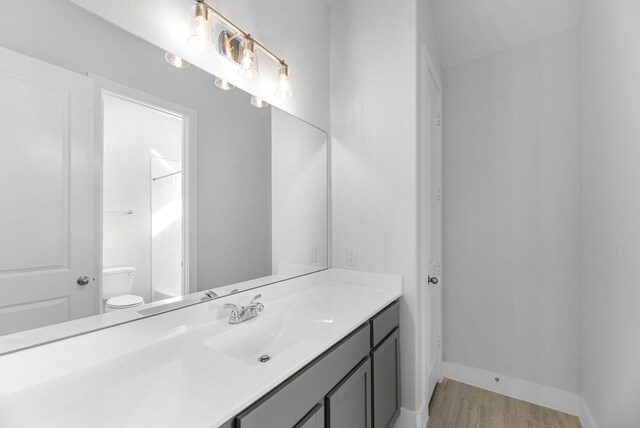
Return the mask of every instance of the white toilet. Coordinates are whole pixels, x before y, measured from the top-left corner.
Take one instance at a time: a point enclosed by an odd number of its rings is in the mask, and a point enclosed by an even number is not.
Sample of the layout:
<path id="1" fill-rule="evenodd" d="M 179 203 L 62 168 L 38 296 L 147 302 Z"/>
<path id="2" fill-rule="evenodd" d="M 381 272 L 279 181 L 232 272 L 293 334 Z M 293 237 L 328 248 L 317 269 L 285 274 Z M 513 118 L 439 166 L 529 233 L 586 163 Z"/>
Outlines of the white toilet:
<path id="1" fill-rule="evenodd" d="M 144 301 L 142 297 L 130 294 L 132 290 L 134 278 L 136 273 L 136 268 L 132 267 L 112 267 L 103 269 L 102 282 L 102 296 L 105 303 L 105 312 L 111 312 L 116 310 L 133 308 L 143 305 Z"/>

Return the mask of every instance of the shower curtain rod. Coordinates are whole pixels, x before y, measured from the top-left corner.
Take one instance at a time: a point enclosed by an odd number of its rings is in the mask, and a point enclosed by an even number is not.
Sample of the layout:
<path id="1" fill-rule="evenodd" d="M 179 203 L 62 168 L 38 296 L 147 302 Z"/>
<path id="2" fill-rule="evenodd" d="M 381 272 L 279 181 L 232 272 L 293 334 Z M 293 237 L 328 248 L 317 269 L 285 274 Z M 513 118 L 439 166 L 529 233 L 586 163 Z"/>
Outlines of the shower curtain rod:
<path id="1" fill-rule="evenodd" d="M 182 171 L 179 171 L 175 172 L 151 179 L 154 181 L 169 177 L 177 174 L 182 173 Z"/>

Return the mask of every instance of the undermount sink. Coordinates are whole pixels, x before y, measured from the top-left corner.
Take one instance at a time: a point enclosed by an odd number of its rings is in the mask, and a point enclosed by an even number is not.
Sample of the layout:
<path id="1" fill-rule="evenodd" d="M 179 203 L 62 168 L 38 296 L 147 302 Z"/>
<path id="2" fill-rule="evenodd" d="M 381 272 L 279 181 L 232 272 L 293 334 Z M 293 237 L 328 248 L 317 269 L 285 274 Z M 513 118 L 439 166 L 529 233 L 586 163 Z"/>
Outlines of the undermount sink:
<path id="1" fill-rule="evenodd" d="M 260 365 L 278 357 L 284 353 L 297 347 L 312 339 L 329 332 L 333 323 L 332 319 L 316 313 L 295 309 L 289 309 L 265 316 L 256 318 L 238 326 L 230 331 L 206 340 L 204 344 L 210 348 L 247 363 L 254 365 Z"/>

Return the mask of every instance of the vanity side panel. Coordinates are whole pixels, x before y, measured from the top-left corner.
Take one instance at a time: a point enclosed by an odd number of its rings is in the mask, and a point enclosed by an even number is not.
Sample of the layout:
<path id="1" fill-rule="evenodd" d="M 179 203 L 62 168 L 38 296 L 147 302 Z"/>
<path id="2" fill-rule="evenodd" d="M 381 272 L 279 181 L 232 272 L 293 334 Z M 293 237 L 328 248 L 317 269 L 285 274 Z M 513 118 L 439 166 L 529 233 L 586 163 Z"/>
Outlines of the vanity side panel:
<path id="1" fill-rule="evenodd" d="M 342 379 L 361 361 L 368 355 L 370 348 L 370 329 L 369 324 L 365 324 L 350 336 L 319 357 L 311 364 L 239 415 L 236 419 L 236 428 L 275 428 L 292 427 L 299 421 Z"/>

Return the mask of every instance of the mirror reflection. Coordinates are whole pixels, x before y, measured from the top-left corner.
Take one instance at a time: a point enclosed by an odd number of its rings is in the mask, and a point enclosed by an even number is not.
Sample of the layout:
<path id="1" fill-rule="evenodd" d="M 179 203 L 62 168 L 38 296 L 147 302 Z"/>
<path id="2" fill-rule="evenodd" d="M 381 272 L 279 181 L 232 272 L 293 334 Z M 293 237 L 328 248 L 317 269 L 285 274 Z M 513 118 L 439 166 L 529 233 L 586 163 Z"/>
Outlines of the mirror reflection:
<path id="1" fill-rule="evenodd" d="M 174 57 L 65 0 L 40 0 L 25 2 L 9 0 L 0 5 L 0 196 L 4 206 L 0 211 L 0 336 L 107 312 L 132 311 L 143 314 L 167 302 L 193 303 L 207 297 L 240 291 L 327 268 L 327 141 L 325 132 L 271 106 L 193 66 L 187 66 Z"/>

